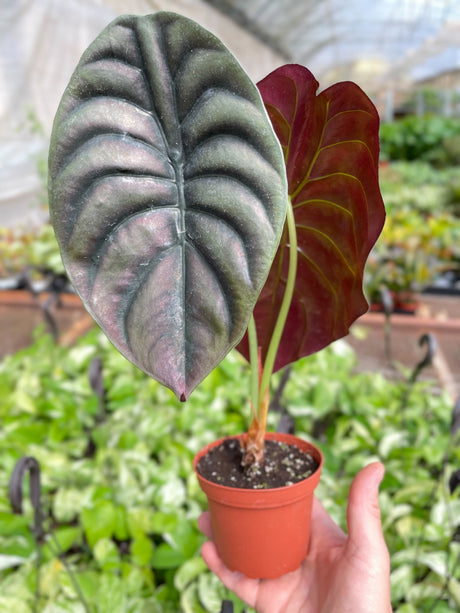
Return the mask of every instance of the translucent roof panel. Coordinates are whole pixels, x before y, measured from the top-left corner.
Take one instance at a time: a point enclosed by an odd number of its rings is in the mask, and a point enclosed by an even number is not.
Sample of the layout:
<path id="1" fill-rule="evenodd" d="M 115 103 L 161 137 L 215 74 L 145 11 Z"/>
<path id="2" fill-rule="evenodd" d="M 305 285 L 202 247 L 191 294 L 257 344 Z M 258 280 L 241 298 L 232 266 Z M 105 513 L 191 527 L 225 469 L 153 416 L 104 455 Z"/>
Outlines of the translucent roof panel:
<path id="1" fill-rule="evenodd" d="M 350 78 L 350 68 L 361 62 L 379 62 L 382 68 L 408 69 L 411 75 L 416 76 L 416 54 L 428 44 L 432 46 L 430 57 L 444 55 L 443 66 L 450 62 L 456 64 L 459 58 L 455 51 L 446 52 L 446 41 L 442 39 L 443 29 L 454 24 L 457 29 L 457 35 L 452 43 L 455 48 L 460 49 L 460 0 L 347 0 L 233 0 L 206 0 L 211 4 L 228 14 L 282 54 L 286 60 L 301 63 L 309 67 L 318 77 L 333 72 L 335 77 L 339 71 L 341 78 Z M 428 58 L 422 53 L 421 62 L 426 64 Z M 431 68 L 425 66 L 425 73 L 429 72 Z M 431 70 L 437 71 L 435 65 Z"/>

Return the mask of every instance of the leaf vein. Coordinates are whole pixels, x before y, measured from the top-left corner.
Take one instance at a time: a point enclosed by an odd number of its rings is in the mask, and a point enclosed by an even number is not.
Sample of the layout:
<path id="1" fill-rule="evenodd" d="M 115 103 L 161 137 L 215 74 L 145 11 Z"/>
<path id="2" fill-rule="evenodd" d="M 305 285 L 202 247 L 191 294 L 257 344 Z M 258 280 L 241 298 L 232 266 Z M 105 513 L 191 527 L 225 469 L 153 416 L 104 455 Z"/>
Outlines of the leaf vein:
<path id="1" fill-rule="evenodd" d="M 319 277 L 321 277 L 325 283 L 329 288 L 330 292 L 333 296 L 337 307 L 339 303 L 338 294 L 334 286 L 316 262 L 301 249 L 298 249 L 300 257 L 309 263 L 312 269 L 314 269 Z"/>
<path id="2" fill-rule="evenodd" d="M 330 122 L 338 116 L 353 113 L 362 113 L 367 115 L 372 118 L 375 116 L 370 112 L 364 109 L 356 108 L 354 109 L 342 110 L 337 112 L 329 117 L 326 122 L 326 124 Z"/>
<path id="3" fill-rule="evenodd" d="M 267 208 L 264 204 L 264 196 L 261 191 L 254 189 L 254 186 L 248 182 L 243 180 L 239 176 L 228 174 L 209 173 L 209 174 L 196 175 L 186 179 L 187 184 L 188 183 L 198 182 L 204 179 L 217 179 L 231 182 L 246 188 L 255 198 L 260 205 L 260 211 L 263 212 L 265 219 L 272 229 L 274 229 L 267 212 Z"/>
<path id="4" fill-rule="evenodd" d="M 297 228 L 320 235 L 324 240 L 331 244 L 336 252 L 338 253 L 348 269 L 349 269 L 353 277 L 356 277 L 356 273 L 353 268 L 348 261 L 343 252 L 335 242 L 331 238 L 331 237 L 324 232 L 316 228 L 307 225 L 297 224 Z"/>
<path id="5" fill-rule="evenodd" d="M 318 155 L 323 151 L 345 144 L 356 144 L 363 145 L 364 147 L 367 151 L 372 161 L 373 157 L 369 147 L 367 143 L 364 141 L 360 139 L 350 139 L 348 140 L 344 140 L 329 144 L 322 147 L 318 150 Z"/>
<path id="6" fill-rule="evenodd" d="M 307 184 L 310 179 L 310 175 L 315 164 L 322 149 L 321 143 L 323 142 L 327 122 L 325 122 L 319 140 L 319 145 L 316 151 L 313 156 L 309 167 L 306 172 L 304 179 L 300 183 L 296 190 L 292 195 L 293 200 L 297 195 L 303 188 Z M 326 112 L 325 114 L 327 118 L 330 102 L 328 99 L 326 106 Z"/>
<path id="7" fill-rule="evenodd" d="M 336 202 L 325 199 L 316 198 L 314 199 L 308 199 L 298 202 L 293 206 L 294 210 L 302 207 L 310 203 L 322 203 L 327 204 L 341 210 L 352 218 L 354 218 L 350 210 Z"/>

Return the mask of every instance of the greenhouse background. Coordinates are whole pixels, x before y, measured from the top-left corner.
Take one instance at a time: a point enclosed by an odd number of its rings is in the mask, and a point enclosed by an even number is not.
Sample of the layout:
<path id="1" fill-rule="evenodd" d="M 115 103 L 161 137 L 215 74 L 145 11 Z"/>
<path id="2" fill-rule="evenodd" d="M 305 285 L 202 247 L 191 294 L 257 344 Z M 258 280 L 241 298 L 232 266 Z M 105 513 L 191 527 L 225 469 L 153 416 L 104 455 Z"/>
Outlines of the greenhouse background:
<path id="1" fill-rule="evenodd" d="M 423 112 L 423 99 L 415 93 L 432 87 L 439 93 L 442 113 L 458 114 L 457 92 L 460 86 L 460 53 L 459 49 L 460 7 L 455 0 L 387 0 L 369 5 L 367 1 L 311 0 L 281 0 L 275 3 L 268 0 L 239 1 L 220 0 L 205 2 L 185 0 L 21 0 L 2 0 L 0 7 L 0 73 L 1 77 L 0 112 L 0 170 L 3 188 L 0 197 L 0 223 L 11 225 L 28 218 L 35 221 L 42 217 L 33 205 L 33 195 L 39 183 L 36 168 L 37 156 L 46 155 L 47 140 L 59 99 L 83 50 L 116 15 L 123 13 L 143 14 L 160 10 L 173 10 L 197 20 L 220 37 L 235 54 L 253 79 L 257 81 L 278 66 L 290 62 L 302 63 L 313 72 L 323 88 L 337 81 L 351 79 L 358 83 L 376 103 L 383 119 L 391 119 L 410 94 L 414 95 L 418 112 Z"/>
<path id="2" fill-rule="evenodd" d="M 354 80 L 373 101 L 380 115 L 380 184 L 387 215 L 384 231 L 369 256 L 363 286 L 371 309 L 352 326 L 350 335 L 274 376 L 270 430 L 289 426 L 298 435 L 319 445 L 325 456 L 325 466 L 317 494 L 332 517 L 344 527 L 349 484 L 362 466 L 379 459 L 387 468 L 380 495 L 383 527 L 392 562 L 392 602 L 395 613 L 441 613 L 460 610 L 460 2 L 454 0 L 159 0 L 0 0 L 0 385 L 0 613 L 220 613 L 223 600 L 232 602 L 235 613 L 252 612 L 207 569 L 199 553 L 203 539 L 196 522 L 206 503 L 190 467 L 195 452 L 213 439 L 246 431 L 250 419 L 248 366 L 235 351 L 199 386 L 185 405 L 123 358 L 96 327 L 67 280 L 49 219 L 46 183 L 49 140 L 59 100 L 84 49 L 117 15 L 173 11 L 194 19 L 222 39 L 255 82 L 285 63 L 299 63 L 309 68 L 324 89 L 339 81 Z M 42 469 L 40 539 L 31 527 L 36 509 L 26 482 L 23 514 L 14 513 L 8 485 L 15 465 L 22 458 L 34 457 Z"/>

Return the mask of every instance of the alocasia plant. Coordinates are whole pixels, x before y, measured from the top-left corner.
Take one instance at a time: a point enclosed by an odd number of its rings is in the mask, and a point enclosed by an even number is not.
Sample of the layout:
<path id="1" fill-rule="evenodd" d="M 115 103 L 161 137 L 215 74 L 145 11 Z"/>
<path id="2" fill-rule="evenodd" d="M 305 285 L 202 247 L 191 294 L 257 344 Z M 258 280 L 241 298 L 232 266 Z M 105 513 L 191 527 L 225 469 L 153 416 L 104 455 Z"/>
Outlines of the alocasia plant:
<path id="1" fill-rule="evenodd" d="M 353 82 L 338 83 L 317 95 L 318 84 L 310 71 L 300 65 L 288 65 L 277 69 L 260 82 L 258 86 L 276 133 L 283 148 L 287 173 L 289 197 L 292 209 L 297 247 L 293 249 L 287 224 L 269 276 L 254 309 L 255 328 L 253 344 L 260 348 L 264 371 L 257 394 L 253 395 L 253 403 L 257 403 L 258 414 L 250 430 L 252 440 L 247 443 L 257 448 L 256 454 L 260 456 L 268 405 L 267 389 L 271 373 L 300 358 L 320 350 L 335 340 L 347 334 L 350 325 L 369 308 L 363 293 L 363 271 L 368 256 L 383 227 L 385 212 L 378 182 L 379 132 L 379 117 L 374 105 L 363 91 Z M 243 355 L 250 357 L 248 336 L 237 346 Z M 277 321 L 284 301 L 288 309 L 286 323 Z M 273 344 L 273 337 L 282 333 L 279 344 Z"/>
<path id="2" fill-rule="evenodd" d="M 194 22 L 171 12 L 140 17 L 122 16 L 109 25 L 84 53 L 63 96 L 53 127 L 49 165 L 50 212 L 65 266 L 86 307 L 119 350 L 137 366 L 172 389 L 183 400 L 235 345 L 254 363 L 252 402 L 259 413 L 248 434 L 254 460 L 261 458 L 268 402 L 268 382 L 272 371 L 321 348 L 347 333 L 349 325 L 368 308 L 361 289 L 365 260 L 383 225 L 384 211 L 378 185 L 378 114 L 367 96 L 354 84 L 342 82 L 316 96 L 317 82 L 308 70 L 295 64 L 279 68 L 256 87 L 232 55 L 215 36 Z M 249 340 L 240 341 L 249 323 Z"/>

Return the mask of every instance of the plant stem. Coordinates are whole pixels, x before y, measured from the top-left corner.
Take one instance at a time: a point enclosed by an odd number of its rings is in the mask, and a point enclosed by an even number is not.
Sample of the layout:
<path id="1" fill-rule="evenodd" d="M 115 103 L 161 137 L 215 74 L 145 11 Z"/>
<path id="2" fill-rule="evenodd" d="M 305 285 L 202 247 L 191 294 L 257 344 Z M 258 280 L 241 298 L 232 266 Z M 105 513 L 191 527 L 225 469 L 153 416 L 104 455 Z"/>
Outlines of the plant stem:
<path id="1" fill-rule="evenodd" d="M 259 369 L 258 346 L 257 333 L 254 316 L 252 313 L 248 326 L 249 355 L 251 368 L 251 399 L 253 410 L 257 412 L 259 404 Z"/>
<path id="2" fill-rule="evenodd" d="M 54 533 L 50 529 L 49 533 L 50 541 L 48 541 L 48 545 L 52 553 L 58 558 L 59 558 L 64 567 L 67 572 L 73 586 L 75 590 L 77 597 L 82 605 L 85 613 L 92 613 L 91 609 L 84 596 L 75 574 L 71 568 L 65 557 L 64 553 Z M 50 545 L 52 540 L 53 546 Z"/>
<path id="3" fill-rule="evenodd" d="M 259 391 L 258 418 L 260 423 L 265 427 L 267 417 L 268 403 L 264 401 L 269 385 L 274 366 L 277 353 L 291 304 L 295 286 L 298 256 L 297 251 L 297 237 L 294 214 L 291 200 L 289 197 L 288 201 L 286 222 L 288 231 L 289 251 L 289 265 L 285 291 L 265 360 Z"/>

